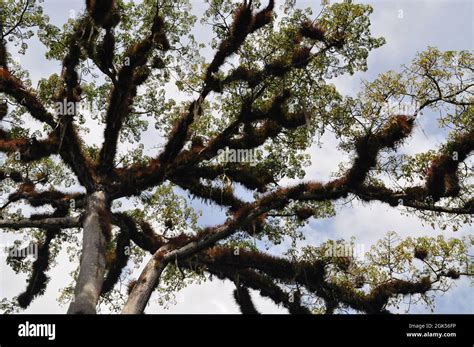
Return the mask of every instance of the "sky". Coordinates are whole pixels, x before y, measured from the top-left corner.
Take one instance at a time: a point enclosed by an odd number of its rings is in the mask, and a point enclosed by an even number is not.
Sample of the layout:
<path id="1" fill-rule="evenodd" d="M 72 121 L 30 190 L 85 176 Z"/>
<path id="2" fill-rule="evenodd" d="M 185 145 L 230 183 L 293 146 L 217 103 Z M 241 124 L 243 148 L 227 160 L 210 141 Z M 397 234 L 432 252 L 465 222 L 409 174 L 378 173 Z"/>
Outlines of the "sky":
<path id="1" fill-rule="evenodd" d="M 387 44 L 371 52 L 368 61 L 368 71 L 342 77 L 332 81 L 341 93 L 354 96 L 360 88 L 363 80 L 373 80 L 378 74 L 391 70 L 400 70 L 401 65 L 410 63 L 416 53 L 424 50 L 429 46 L 434 46 L 442 50 L 474 50 L 474 6 L 471 0 L 406 0 L 363 1 L 372 5 L 374 9 L 371 19 L 373 37 L 384 36 Z M 466 235 L 473 231 L 467 225 L 455 234 L 426 226 L 415 217 L 404 215 L 398 210 L 379 203 L 356 204 L 339 208 L 335 217 L 322 220 L 311 220 L 305 231 L 306 239 L 303 243 L 316 245 L 329 239 L 356 237 L 357 243 L 365 244 L 367 249 L 389 231 L 395 231 L 402 237 L 435 235 L 443 233 L 448 237 Z M 146 313 L 239 313 L 238 308 L 232 299 L 233 283 L 216 280 L 199 285 L 191 285 L 177 294 L 177 303 L 165 309 L 157 304 L 153 295 Z M 337 150 L 335 138 L 327 133 L 322 139 L 322 147 L 312 146 L 308 152 L 312 158 L 312 164 L 307 171 L 306 180 L 328 180 L 341 162 L 351 160 L 345 154 Z M 73 268 L 62 253 L 55 268 L 49 273 L 52 279 L 44 296 L 37 298 L 25 312 L 30 313 L 65 313 L 68 306 L 59 306 L 56 300 L 60 289 L 70 282 L 68 274 Z M 474 313 L 474 293 L 468 279 L 456 281 L 451 291 L 435 299 L 435 313 Z M 21 64 L 29 70 L 34 84 L 40 78 L 61 71 L 58 63 L 44 60 L 44 49 L 39 45 L 33 45 L 25 57 L 21 57 Z M 422 152 L 437 146 L 444 141 L 442 134 L 429 125 L 428 117 L 419 117 L 420 126 L 407 145 L 411 153 Z M 44 0 L 45 11 L 51 18 L 51 23 L 61 25 L 69 15 L 79 13 L 84 9 L 83 1 Z M 0 297 L 13 297 L 25 289 L 25 275 L 15 275 L 0 258 Z M 217 224 L 223 220 L 224 214 L 213 207 L 192 203 L 198 208 L 203 210 L 203 216 L 200 220 L 201 225 Z M 283 309 L 251 292 L 258 310 L 265 313 L 286 313 Z M 314 7 L 316 14 L 319 7 L 319 1 L 296 0 L 297 7 Z M 204 1 L 192 1 L 194 13 L 199 17 L 206 7 Z M 197 40 L 206 40 L 209 33 L 201 27 L 194 32 Z M 156 140 L 152 133 L 146 132 L 142 137 L 146 144 L 153 145 Z M 411 307 L 411 313 L 429 313 L 425 307 L 417 305 Z M 102 129 L 97 129 L 91 133 L 100 139 Z M 404 312 L 402 307 L 399 312 Z"/>

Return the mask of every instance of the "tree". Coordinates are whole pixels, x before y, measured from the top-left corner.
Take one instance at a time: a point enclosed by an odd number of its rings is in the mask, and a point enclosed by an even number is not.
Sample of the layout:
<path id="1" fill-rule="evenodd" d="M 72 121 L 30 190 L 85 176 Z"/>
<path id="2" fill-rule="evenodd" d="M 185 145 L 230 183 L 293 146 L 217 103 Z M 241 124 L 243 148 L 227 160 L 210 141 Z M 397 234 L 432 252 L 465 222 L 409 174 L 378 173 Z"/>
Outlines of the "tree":
<path id="1" fill-rule="evenodd" d="M 354 199 L 382 202 L 447 228 L 472 223 L 474 208 L 470 155 L 474 149 L 474 56 L 468 52 L 442 52 L 433 47 L 421 53 L 401 73 L 389 72 L 366 84 L 357 98 L 343 96 L 326 80 L 339 75 L 365 69 L 369 52 L 385 42 L 370 35 L 370 6 L 347 2 L 326 6 L 315 19 L 309 11 L 295 9 L 291 0 L 282 5 L 284 14 L 276 22 L 275 2 L 211 0 L 201 22 L 212 26 L 216 37 L 209 43 L 214 52 L 209 62 L 198 53 L 202 47 L 191 34 L 197 19 L 191 14 L 189 0 L 132 2 L 87 0 L 85 13 L 69 20 L 62 30 L 49 23 L 39 3 L 2 2 L 0 64 L 0 89 L 5 101 L 1 109 L 0 151 L 7 154 L 0 175 L 5 200 L 0 227 L 3 231 L 28 233 L 39 242 L 36 261 L 10 255 L 8 262 L 16 272 L 30 272 L 26 290 L 11 303 L 4 299 L 2 309 L 26 308 L 35 297 L 44 293 L 48 280 L 47 272 L 61 248 L 68 247 L 73 259 L 80 254 L 74 285 L 65 289 L 61 299 L 72 300 L 67 313 L 96 313 L 99 303 L 124 313 L 142 313 L 156 288 L 166 302 L 171 294 L 188 283 L 214 276 L 236 282 L 234 297 L 243 313 L 257 313 L 248 291 L 253 289 L 294 313 L 332 312 L 347 309 L 368 313 L 386 313 L 405 295 L 430 302 L 432 292 L 448 290 L 452 280 L 472 274 L 469 265 L 469 239 L 420 237 L 401 240 L 391 231 L 361 260 L 354 254 L 355 242 L 339 240 L 300 249 L 291 246 L 285 256 L 277 257 L 265 253 L 255 240 L 277 244 L 288 238 L 295 240 L 303 236 L 300 229 L 311 219 L 335 215 L 334 202 Z M 329 182 L 307 181 L 284 187 L 279 184 L 285 178 L 303 178 L 308 159 L 304 151 L 326 131 L 332 131 L 340 142 L 340 148 L 354 154 L 354 160 Z M 441 149 L 411 157 L 397 150 L 410 135 L 421 112 L 439 109 L 441 125 L 453 129 Z M 7 50 L 19 45 L 22 54 L 29 48 L 23 41 L 35 34 L 47 48 L 47 58 L 63 61 L 61 75 L 53 74 L 33 88 L 26 71 L 16 64 Z M 197 227 L 197 213 L 181 191 L 227 211 L 227 219 L 222 225 Z M 158 151 L 146 152 L 141 136 L 152 124 L 165 141 Z M 102 147 L 87 144 L 87 133 L 104 126 Z M 147 253 L 151 256 L 138 279 L 130 279 L 130 269 L 142 263 Z M 253 194 L 253 201 L 246 201 L 236 193 L 237 187 Z M 177 93 L 188 95 L 192 101 L 179 101 Z M 392 107 L 409 103 L 411 110 Z M 82 248 L 73 247 L 82 238 Z M 128 294 L 122 287 L 128 281 Z"/>

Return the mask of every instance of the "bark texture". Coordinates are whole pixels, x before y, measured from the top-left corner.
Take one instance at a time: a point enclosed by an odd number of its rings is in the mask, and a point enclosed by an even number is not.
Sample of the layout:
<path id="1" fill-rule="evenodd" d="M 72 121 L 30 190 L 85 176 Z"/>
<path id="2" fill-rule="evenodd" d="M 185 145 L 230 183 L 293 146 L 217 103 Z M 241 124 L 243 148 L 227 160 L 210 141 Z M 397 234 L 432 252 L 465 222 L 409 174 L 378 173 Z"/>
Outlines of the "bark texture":
<path id="1" fill-rule="evenodd" d="M 151 260 L 147 263 L 129 297 L 123 309 L 122 314 L 142 314 L 150 298 L 153 291 L 158 284 L 161 275 L 167 264 L 155 256 L 153 256 Z"/>
<path id="2" fill-rule="evenodd" d="M 92 194 L 88 200 L 83 223 L 83 247 L 80 266 L 80 270 L 75 290 L 75 295 L 74 300 L 69 307 L 68 314 L 95 314 L 97 302 L 100 295 L 104 279 L 106 264 L 106 238 L 102 230 L 99 211 L 104 209 L 106 205 L 106 197 L 104 192 L 99 191 Z"/>

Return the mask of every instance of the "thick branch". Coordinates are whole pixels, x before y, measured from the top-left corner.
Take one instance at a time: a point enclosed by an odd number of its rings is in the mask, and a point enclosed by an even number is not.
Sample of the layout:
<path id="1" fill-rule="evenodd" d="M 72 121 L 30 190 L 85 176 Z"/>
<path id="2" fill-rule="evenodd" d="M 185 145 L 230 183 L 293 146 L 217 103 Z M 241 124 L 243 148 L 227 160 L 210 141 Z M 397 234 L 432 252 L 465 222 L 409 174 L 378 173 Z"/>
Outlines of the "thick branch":
<path id="1" fill-rule="evenodd" d="M 158 46 L 165 50 L 169 49 L 169 44 L 164 33 L 164 25 L 163 20 L 157 11 L 155 16 L 150 35 L 145 39 L 129 48 L 125 58 L 125 62 L 118 74 L 118 79 L 112 91 L 109 105 L 106 116 L 106 126 L 104 134 L 104 142 L 100 153 L 99 166 L 99 172 L 104 180 L 111 170 L 112 170 L 117 148 L 118 137 L 125 118 L 130 112 L 130 108 L 136 95 L 138 86 L 146 81 L 151 71 L 141 68 L 146 64 L 153 48 Z"/>
<path id="2" fill-rule="evenodd" d="M 53 133 L 46 139 L 38 141 L 35 139 L 30 140 L 26 139 L 10 139 L 9 136 L 4 136 L 0 132 L 0 151 L 7 153 L 16 153 L 20 155 L 19 158 L 21 161 L 26 163 L 42 159 L 58 152 L 59 148 L 59 138 Z"/>
<path id="3" fill-rule="evenodd" d="M 15 221 L 11 220 L 0 220 L 0 228 L 10 228 L 14 229 L 27 228 L 38 228 L 42 229 L 59 228 L 63 229 L 66 228 L 75 228 L 81 226 L 80 217 L 65 217 L 61 218 L 48 218 L 37 220 L 32 220 L 28 219 Z"/>
<path id="4" fill-rule="evenodd" d="M 162 261 L 160 258 L 154 255 L 152 258 L 147 264 L 142 272 L 129 296 L 129 297 L 123 309 L 122 314 L 139 314 L 143 313 L 153 291 L 158 284 L 160 276 L 166 267 L 167 263 Z"/>
<path id="5" fill-rule="evenodd" d="M 238 304 L 242 314 L 259 314 L 259 313 L 254 304 L 250 295 L 250 294 L 249 290 L 245 287 L 243 287 L 238 284 L 236 284 L 236 288 L 234 291 L 233 295 L 236 302 Z"/>
<path id="6" fill-rule="evenodd" d="M 18 296 L 18 302 L 21 308 L 27 308 L 35 297 L 44 293 L 49 278 L 45 273 L 49 267 L 49 254 L 50 256 L 49 247 L 51 242 L 60 230 L 58 229 L 48 229 L 46 232 L 46 236 L 44 242 L 39 245 L 37 258 L 33 264 L 31 276 L 28 280 L 27 290 Z"/>

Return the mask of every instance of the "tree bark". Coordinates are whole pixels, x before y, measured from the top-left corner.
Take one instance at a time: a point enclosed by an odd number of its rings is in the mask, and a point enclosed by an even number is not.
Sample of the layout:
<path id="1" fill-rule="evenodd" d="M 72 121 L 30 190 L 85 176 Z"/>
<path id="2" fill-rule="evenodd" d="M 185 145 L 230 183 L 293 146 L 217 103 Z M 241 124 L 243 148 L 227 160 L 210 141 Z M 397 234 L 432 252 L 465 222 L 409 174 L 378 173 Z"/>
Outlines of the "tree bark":
<path id="1" fill-rule="evenodd" d="M 128 299 L 122 311 L 122 314 L 142 314 L 150 298 L 153 291 L 158 284 L 161 275 L 167 264 L 167 263 L 155 255 L 160 252 L 158 251 L 146 265 L 130 294 Z"/>
<path id="2" fill-rule="evenodd" d="M 80 270 L 76 285 L 74 301 L 70 304 L 67 314 L 95 314 L 97 302 L 100 295 L 104 279 L 106 263 L 106 238 L 100 223 L 100 215 L 99 211 L 106 208 L 106 197 L 104 191 L 98 191 L 89 196 L 87 203 L 83 224 L 83 246 L 80 266 Z"/>
<path id="3" fill-rule="evenodd" d="M 158 284 L 161 275 L 167 264 L 175 259 L 181 259 L 196 253 L 205 248 L 212 245 L 228 236 L 240 226 L 244 224 L 249 220 L 262 213 L 257 208 L 256 212 L 249 213 L 247 217 L 239 224 L 224 224 L 217 228 L 214 232 L 203 239 L 189 243 L 178 249 L 172 250 L 171 244 L 166 244 L 156 251 L 152 258 L 145 267 L 131 292 L 127 301 L 122 311 L 122 314 L 142 314 L 150 298 L 153 291 Z"/>
<path id="4" fill-rule="evenodd" d="M 0 228 L 11 228 L 15 229 L 26 228 L 71 228 L 80 227 L 80 217 L 67 217 L 55 218 L 46 218 L 38 220 L 32 220 L 28 219 L 13 221 L 15 220 L 0 220 Z"/>

